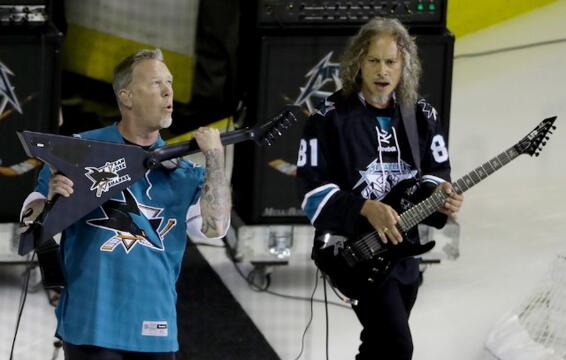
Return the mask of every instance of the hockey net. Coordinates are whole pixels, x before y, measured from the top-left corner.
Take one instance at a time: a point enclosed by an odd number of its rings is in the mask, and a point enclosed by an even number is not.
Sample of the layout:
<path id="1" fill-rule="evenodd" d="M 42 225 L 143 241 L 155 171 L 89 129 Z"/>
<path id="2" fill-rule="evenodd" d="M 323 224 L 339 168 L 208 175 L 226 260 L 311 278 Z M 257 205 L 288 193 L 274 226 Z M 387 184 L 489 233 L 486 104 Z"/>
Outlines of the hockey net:
<path id="1" fill-rule="evenodd" d="M 500 360 L 557 360 L 566 359 L 566 255 L 562 254 L 556 257 L 541 282 L 532 294 L 524 300 L 520 306 L 497 322 L 489 334 L 485 344 L 488 350 Z"/>

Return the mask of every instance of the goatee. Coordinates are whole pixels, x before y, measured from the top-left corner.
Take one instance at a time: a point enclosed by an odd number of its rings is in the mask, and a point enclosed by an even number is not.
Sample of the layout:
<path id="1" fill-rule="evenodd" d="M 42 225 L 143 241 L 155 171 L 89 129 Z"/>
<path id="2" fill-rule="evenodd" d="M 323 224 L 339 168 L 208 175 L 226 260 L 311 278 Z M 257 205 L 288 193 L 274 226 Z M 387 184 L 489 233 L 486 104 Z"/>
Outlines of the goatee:
<path id="1" fill-rule="evenodd" d="M 163 129 L 170 127 L 172 123 L 172 117 L 168 117 L 163 119 L 160 121 L 160 128 Z"/>

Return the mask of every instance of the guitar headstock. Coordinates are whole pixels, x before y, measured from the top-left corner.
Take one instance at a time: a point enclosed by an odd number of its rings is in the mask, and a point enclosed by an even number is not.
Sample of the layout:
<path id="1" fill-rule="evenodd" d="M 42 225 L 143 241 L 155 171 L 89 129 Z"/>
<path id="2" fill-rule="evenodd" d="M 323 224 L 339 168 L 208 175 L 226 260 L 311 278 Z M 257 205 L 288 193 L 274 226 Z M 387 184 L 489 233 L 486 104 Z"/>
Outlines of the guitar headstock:
<path id="1" fill-rule="evenodd" d="M 293 125 L 306 117 L 303 111 L 299 106 L 291 105 L 287 105 L 284 110 L 279 113 L 270 121 L 254 129 L 253 140 L 262 145 L 271 146 L 273 142 L 277 140 L 280 137 Z"/>
<path id="2" fill-rule="evenodd" d="M 539 156 L 541 150 L 546 144 L 549 139 L 550 134 L 552 134 L 552 130 L 556 129 L 554 123 L 557 118 L 556 116 L 544 119 L 540 124 L 526 136 L 521 140 L 517 143 L 516 147 L 519 152 L 523 154 L 527 154 L 531 156 Z"/>

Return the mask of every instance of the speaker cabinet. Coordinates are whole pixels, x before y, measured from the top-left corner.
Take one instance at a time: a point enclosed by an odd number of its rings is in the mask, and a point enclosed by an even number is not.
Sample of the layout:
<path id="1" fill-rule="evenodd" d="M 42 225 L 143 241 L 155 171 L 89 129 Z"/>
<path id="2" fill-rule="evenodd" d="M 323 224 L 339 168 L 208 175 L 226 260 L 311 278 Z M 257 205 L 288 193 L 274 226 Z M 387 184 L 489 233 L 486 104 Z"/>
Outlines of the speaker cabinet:
<path id="1" fill-rule="evenodd" d="M 254 98 L 250 103 L 249 116 L 256 118 L 256 124 L 261 124 L 279 111 L 286 103 L 295 103 L 304 107 L 305 112 L 310 112 L 321 100 L 339 88 L 339 58 L 349 36 L 262 36 L 261 43 L 257 91 L 250 92 Z M 246 143 L 236 145 L 233 175 L 234 203 L 236 210 L 245 222 L 251 224 L 274 223 L 303 223 L 307 221 L 302 211 L 296 191 L 295 176 L 298 142 L 302 132 L 302 124 L 297 124 L 269 148 L 259 148 Z M 450 32 L 439 34 L 428 34 L 416 35 L 423 67 L 422 85 L 420 93 L 430 101 L 439 112 L 444 129 L 448 135 L 454 38 Z"/>
<path id="2" fill-rule="evenodd" d="M 19 213 L 23 200 L 34 188 L 35 178 L 40 166 L 39 162 L 29 161 L 15 132 L 19 130 L 29 130 L 45 132 L 55 132 L 57 128 L 60 86 L 60 73 L 59 54 L 61 35 L 56 29 L 41 26 L 36 28 L 1 26 L 0 41 L 0 196 L 3 204 L 0 208 L 0 222 L 19 222 Z"/>

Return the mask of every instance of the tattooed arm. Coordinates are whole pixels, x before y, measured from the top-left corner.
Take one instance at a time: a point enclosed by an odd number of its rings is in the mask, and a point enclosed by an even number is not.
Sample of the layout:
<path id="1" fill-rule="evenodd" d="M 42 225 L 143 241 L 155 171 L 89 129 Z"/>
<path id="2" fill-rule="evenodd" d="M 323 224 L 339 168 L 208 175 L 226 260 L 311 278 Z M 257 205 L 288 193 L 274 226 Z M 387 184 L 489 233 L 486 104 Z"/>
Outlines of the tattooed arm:
<path id="1" fill-rule="evenodd" d="M 227 228 L 230 217 L 231 205 L 231 198 L 228 183 L 224 171 L 224 154 L 223 147 L 220 141 L 219 133 L 217 129 L 207 128 L 200 128 L 196 131 L 194 135 L 200 148 L 204 153 L 206 161 L 205 179 L 200 199 L 200 205 L 202 220 L 202 226 L 201 231 L 208 237 L 217 237 L 223 235 Z"/>

